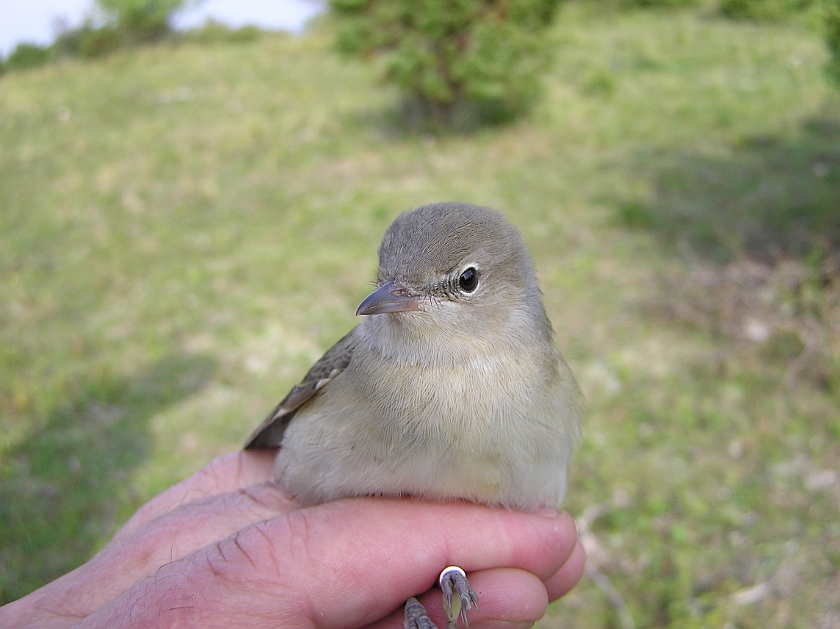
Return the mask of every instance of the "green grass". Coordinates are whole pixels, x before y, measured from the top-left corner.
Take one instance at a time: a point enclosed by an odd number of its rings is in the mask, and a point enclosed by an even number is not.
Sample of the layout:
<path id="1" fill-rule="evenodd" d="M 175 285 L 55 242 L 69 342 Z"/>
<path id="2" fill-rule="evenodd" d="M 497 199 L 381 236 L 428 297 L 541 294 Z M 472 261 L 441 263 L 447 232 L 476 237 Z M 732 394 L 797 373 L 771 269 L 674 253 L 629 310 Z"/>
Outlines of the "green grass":
<path id="1" fill-rule="evenodd" d="M 435 200 L 465 200 L 503 209 L 521 229 L 531 248 L 557 337 L 587 396 L 588 412 L 567 506 L 577 517 L 596 504 L 591 564 L 609 579 L 639 627 L 830 627 L 840 619 L 840 480 L 838 277 L 829 264 L 840 224 L 840 102 L 822 78 L 826 52 L 818 34 L 795 25 L 757 25 L 724 21 L 703 10 L 616 13 L 597 17 L 574 3 L 562 12 L 555 32 L 558 50 L 542 101 L 525 121 L 467 136 L 425 137 L 404 132 L 397 121 L 397 94 L 375 82 L 375 69 L 338 60 L 326 35 L 263 37 L 249 44 L 210 47 L 186 44 L 122 52 L 95 62 L 66 61 L 0 79 L 0 601 L 14 599 L 86 560 L 144 500 L 242 442 L 266 412 L 318 356 L 354 324 L 353 311 L 374 280 L 377 242 L 395 214 Z M 615 608 L 589 578 L 542 620 L 543 629 L 619 626 Z M 745 605 L 732 595 L 768 582 L 765 598 Z"/>

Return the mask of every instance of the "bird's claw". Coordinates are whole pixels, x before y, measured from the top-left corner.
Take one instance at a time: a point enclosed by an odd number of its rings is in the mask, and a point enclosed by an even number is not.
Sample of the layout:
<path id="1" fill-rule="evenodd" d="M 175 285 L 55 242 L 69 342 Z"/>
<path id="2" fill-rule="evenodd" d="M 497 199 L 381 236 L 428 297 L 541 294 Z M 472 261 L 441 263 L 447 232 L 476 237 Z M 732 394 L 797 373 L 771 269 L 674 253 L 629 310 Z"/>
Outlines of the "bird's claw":
<path id="1" fill-rule="evenodd" d="M 462 569 L 456 566 L 451 566 L 444 569 L 439 578 L 439 583 L 443 593 L 443 604 L 447 619 L 447 629 L 456 629 L 459 613 L 466 629 L 469 627 L 467 613 L 472 607 L 478 608 L 478 596 L 470 585 L 465 573 Z M 457 593 L 457 598 L 453 595 Z"/>
<path id="2" fill-rule="evenodd" d="M 471 587 L 464 571 L 456 566 L 450 566 L 443 570 L 439 578 L 439 583 L 443 593 L 443 605 L 447 620 L 446 629 L 457 629 L 458 616 L 462 619 L 465 629 L 469 628 L 467 617 L 467 612 L 474 607 L 478 609 L 478 595 Z M 415 598 L 411 598 L 405 603 L 404 629 L 438 629 L 430 618 L 424 606 Z"/>
<path id="3" fill-rule="evenodd" d="M 437 629 L 437 627 L 430 618 L 425 608 L 417 598 L 411 598 L 405 603 L 404 620 L 404 629 Z"/>

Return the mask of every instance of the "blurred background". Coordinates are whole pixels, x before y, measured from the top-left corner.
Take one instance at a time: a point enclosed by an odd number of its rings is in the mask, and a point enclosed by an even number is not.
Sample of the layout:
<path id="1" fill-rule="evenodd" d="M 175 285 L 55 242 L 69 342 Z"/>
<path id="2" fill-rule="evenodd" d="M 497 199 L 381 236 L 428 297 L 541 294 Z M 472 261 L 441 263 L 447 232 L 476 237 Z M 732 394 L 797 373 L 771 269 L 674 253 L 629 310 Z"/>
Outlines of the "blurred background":
<path id="1" fill-rule="evenodd" d="M 840 3 L 835 0 L 601 0 L 384 3 L 333 1 L 278 31 L 279 21 L 251 24 L 223 14 L 206 23 L 211 2 L 100 0 L 41 39 L 4 41 L 0 81 L 0 604 L 20 597 L 89 559 L 141 503 L 241 443 L 319 356 L 356 323 L 353 313 L 375 279 L 376 249 L 386 226 L 402 211 L 432 201 L 460 200 L 499 208 L 520 228 L 532 252 L 557 342 L 581 383 L 589 406 L 567 501 L 589 551 L 588 577 L 539 623 L 543 629 L 637 627 L 840 627 L 840 68 Z"/>

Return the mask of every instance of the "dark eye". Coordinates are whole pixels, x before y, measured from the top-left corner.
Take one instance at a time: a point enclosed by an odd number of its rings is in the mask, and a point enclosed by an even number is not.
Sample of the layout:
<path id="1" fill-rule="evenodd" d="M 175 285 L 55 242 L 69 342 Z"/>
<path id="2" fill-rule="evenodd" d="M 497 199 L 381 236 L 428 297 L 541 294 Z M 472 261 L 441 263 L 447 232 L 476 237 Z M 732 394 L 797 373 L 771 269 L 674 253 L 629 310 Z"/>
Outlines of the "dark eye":
<path id="1" fill-rule="evenodd" d="M 469 293 L 473 292 L 476 288 L 478 283 L 478 273 L 474 268 L 470 267 L 465 270 L 461 275 L 459 279 L 459 286 L 462 291 Z"/>

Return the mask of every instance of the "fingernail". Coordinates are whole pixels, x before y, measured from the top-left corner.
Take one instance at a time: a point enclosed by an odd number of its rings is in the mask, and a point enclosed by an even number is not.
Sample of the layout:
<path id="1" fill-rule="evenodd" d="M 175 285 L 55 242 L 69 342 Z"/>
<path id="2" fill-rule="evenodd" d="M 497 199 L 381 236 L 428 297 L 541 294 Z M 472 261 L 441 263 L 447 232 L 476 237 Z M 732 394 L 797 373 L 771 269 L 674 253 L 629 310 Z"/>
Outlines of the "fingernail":
<path id="1" fill-rule="evenodd" d="M 559 514 L 559 510 L 553 508 L 547 507 L 542 507 L 537 509 L 530 511 L 530 513 L 548 518 L 556 518 Z"/>

